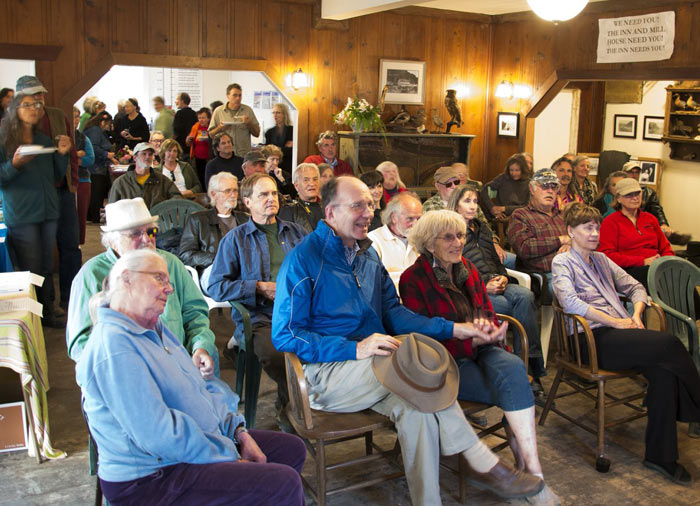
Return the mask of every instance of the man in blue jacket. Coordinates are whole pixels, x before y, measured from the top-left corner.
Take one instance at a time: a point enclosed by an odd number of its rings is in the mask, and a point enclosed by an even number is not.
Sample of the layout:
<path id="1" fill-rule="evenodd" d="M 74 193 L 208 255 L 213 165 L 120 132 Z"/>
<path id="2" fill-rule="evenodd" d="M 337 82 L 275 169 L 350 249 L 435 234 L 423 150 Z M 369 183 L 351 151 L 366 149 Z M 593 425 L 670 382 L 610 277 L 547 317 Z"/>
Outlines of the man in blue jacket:
<path id="1" fill-rule="evenodd" d="M 339 412 L 354 412 L 369 408 L 389 417 L 396 425 L 412 501 L 414 505 L 440 504 L 439 473 L 439 453 L 447 455 L 462 453 L 470 464 L 470 482 L 504 497 L 522 497 L 537 493 L 543 486 L 541 479 L 516 470 L 496 457 L 478 438 L 456 403 L 444 410 L 433 413 L 420 412 L 408 402 L 385 389 L 373 374 L 372 355 L 389 355 L 400 343 L 392 335 L 419 332 L 440 340 L 478 337 L 494 340 L 499 336 L 483 332 L 478 324 L 450 322 L 442 318 L 427 318 L 412 312 L 400 304 L 392 281 L 377 254 L 366 239 L 373 212 L 373 200 L 366 185 L 354 177 L 339 177 L 323 185 L 321 197 L 326 219 L 286 257 L 279 272 L 273 316 L 272 339 L 277 350 L 295 353 L 302 360 L 312 409 Z"/>
<path id="2" fill-rule="evenodd" d="M 277 184 L 270 175 L 256 173 L 246 178 L 241 187 L 241 196 L 251 215 L 250 220 L 227 233 L 220 243 L 212 266 L 207 289 L 209 296 L 218 301 L 238 301 L 247 307 L 251 314 L 254 347 L 254 351 L 268 375 L 278 384 L 277 406 L 281 413 L 288 400 L 284 359 L 282 354 L 276 350 L 271 341 L 271 316 L 276 293 L 276 278 L 285 255 L 302 240 L 307 233 L 301 226 L 276 218 L 279 208 Z M 236 311 L 231 312 L 236 325 L 235 337 L 239 343 L 244 341 L 242 316 Z"/>

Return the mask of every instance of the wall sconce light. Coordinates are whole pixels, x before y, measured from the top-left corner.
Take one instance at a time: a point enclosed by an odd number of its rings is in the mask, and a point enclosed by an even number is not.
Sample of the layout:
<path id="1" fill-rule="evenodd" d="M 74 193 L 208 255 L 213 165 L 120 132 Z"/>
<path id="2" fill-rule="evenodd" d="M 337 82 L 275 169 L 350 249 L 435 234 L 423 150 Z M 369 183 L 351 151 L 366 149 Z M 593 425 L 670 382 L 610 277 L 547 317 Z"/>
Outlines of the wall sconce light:
<path id="1" fill-rule="evenodd" d="M 514 87 L 512 82 L 503 80 L 497 87 L 495 92 L 495 96 L 499 98 L 512 98 L 514 93 Z"/>
<path id="2" fill-rule="evenodd" d="M 301 70 L 303 69 L 299 68 L 287 76 L 286 80 L 286 85 L 296 90 L 308 87 L 310 79 L 308 75 Z"/>
<path id="3" fill-rule="evenodd" d="M 532 95 L 532 90 L 529 86 L 520 84 L 515 84 L 513 90 L 513 97 L 520 99 L 529 99 Z"/>
<path id="4" fill-rule="evenodd" d="M 548 21 L 551 21 L 556 24 L 562 21 L 566 21 L 574 17 L 580 13 L 587 4 L 589 0 L 527 0 L 527 2 L 536 15 Z"/>
<path id="5" fill-rule="evenodd" d="M 469 86 L 465 84 L 461 83 L 454 83 L 448 88 L 456 90 L 456 95 L 458 99 L 464 99 L 468 98 L 471 94 L 471 90 Z"/>

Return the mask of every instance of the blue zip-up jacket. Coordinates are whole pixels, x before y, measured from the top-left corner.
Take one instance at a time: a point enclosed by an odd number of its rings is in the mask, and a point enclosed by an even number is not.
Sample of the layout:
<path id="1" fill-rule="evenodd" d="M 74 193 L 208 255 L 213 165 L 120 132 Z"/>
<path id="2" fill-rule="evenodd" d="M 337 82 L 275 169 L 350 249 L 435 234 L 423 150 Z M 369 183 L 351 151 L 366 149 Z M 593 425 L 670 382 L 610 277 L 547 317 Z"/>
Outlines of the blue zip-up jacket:
<path id="1" fill-rule="evenodd" d="M 85 164 L 88 168 L 91 174 L 99 174 L 104 175 L 108 174 L 108 170 L 107 166 L 109 160 L 107 155 L 113 148 L 109 140 L 99 126 L 94 126 L 85 130 L 83 133 L 92 142 L 94 153 L 94 162 L 90 165 Z"/>
<path id="2" fill-rule="evenodd" d="M 207 290 L 210 297 L 217 301 L 236 301 L 242 303 L 251 313 L 251 323 L 269 322 L 272 315 L 272 306 L 266 304 L 267 299 L 256 293 L 256 282 L 261 281 L 271 281 L 269 248 L 265 234 L 256 227 L 251 217 L 246 223 L 240 225 L 227 233 L 219 244 L 210 275 Z M 277 218 L 279 243 L 286 255 L 305 238 L 306 232 L 300 225 Z M 236 338 L 243 337 L 243 321 L 238 311 L 232 311 L 232 318 L 236 324 Z"/>
<path id="3" fill-rule="evenodd" d="M 129 481 L 154 473 L 160 468 L 180 463 L 200 464 L 235 461 L 241 458 L 232 439 L 235 430 L 245 419 L 236 411 L 239 399 L 222 380 L 215 378 L 205 381 L 178 339 L 158 320 L 156 330 L 145 329 L 123 314 L 106 307 L 98 308 L 98 321 L 76 367 L 76 379 L 81 388 L 90 429 L 99 449 L 99 476 L 105 480 L 115 482 Z"/>
<path id="4" fill-rule="evenodd" d="M 308 235 L 285 259 L 279 271 L 272 323 L 272 340 L 276 349 L 294 353 L 302 360 L 308 363 L 356 360 L 356 343 L 374 333 L 397 335 L 413 332 L 419 332 L 439 340 L 451 339 L 454 323 L 443 318 L 429 318 L 416 314 L 400 304 L 394 284 L 374 249 L 369 246 L 359 251 L 351 266 L 347 261 L 342 241 L 322 219 L 312 234 Z"/>

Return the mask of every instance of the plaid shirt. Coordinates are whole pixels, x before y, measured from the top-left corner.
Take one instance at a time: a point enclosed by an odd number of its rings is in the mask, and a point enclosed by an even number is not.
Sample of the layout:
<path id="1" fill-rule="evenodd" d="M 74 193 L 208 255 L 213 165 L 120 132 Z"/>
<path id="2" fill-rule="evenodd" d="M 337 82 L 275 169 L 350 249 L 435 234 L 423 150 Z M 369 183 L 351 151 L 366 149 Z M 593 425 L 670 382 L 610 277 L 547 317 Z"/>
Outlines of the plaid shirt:
<path id="1" fill-rule="evenodd" d="M 399 289 L 403 305 L 415 312 L 429 317 L 440 316 L 451 321 L 457 321 L 457 311 L 447 290 L 439 285 L 437 278 L 429 260 L 425 255 L 421 255 L 412 266 L 405 270 L 400 279 Z M 462 288 L 473 308 L 481 310 L 483 317 L 493 320 L 495 324 L 499 325 L 484 285 L 475 266 L 468 260 L 462 258 L 469 275 Z M 460 340 L 456 338 L 440 341 L 454 358 L 469 357 L 474 357 L 471 339 Z"/>
<path id="2" fill-rule="evenodd" d="M 536 208 L 530 203 L 526 207 L 514 211 L 510 218 L 507 234 L 509 242 L 515 250 L 517 256 L 527 270 L 546 272 L 551 272 L 551 262 L 561 245 L 559 237 L 567 234 L 565 223 L 559 211 L 553 209 L 550 215 Z"/>

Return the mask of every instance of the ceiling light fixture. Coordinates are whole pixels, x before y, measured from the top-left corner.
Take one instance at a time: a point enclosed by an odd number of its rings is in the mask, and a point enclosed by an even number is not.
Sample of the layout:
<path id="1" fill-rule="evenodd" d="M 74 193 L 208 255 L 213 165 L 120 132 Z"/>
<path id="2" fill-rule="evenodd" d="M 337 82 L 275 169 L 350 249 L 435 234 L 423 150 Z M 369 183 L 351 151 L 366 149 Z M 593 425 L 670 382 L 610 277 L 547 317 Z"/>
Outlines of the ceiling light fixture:
<path id="1" fill-rule="evenodd" d="M 571 19 L 580 13 L 587 4 L 589 0 L 526 0 L 533 11 L 541 18 L 556 23 Z"/>

